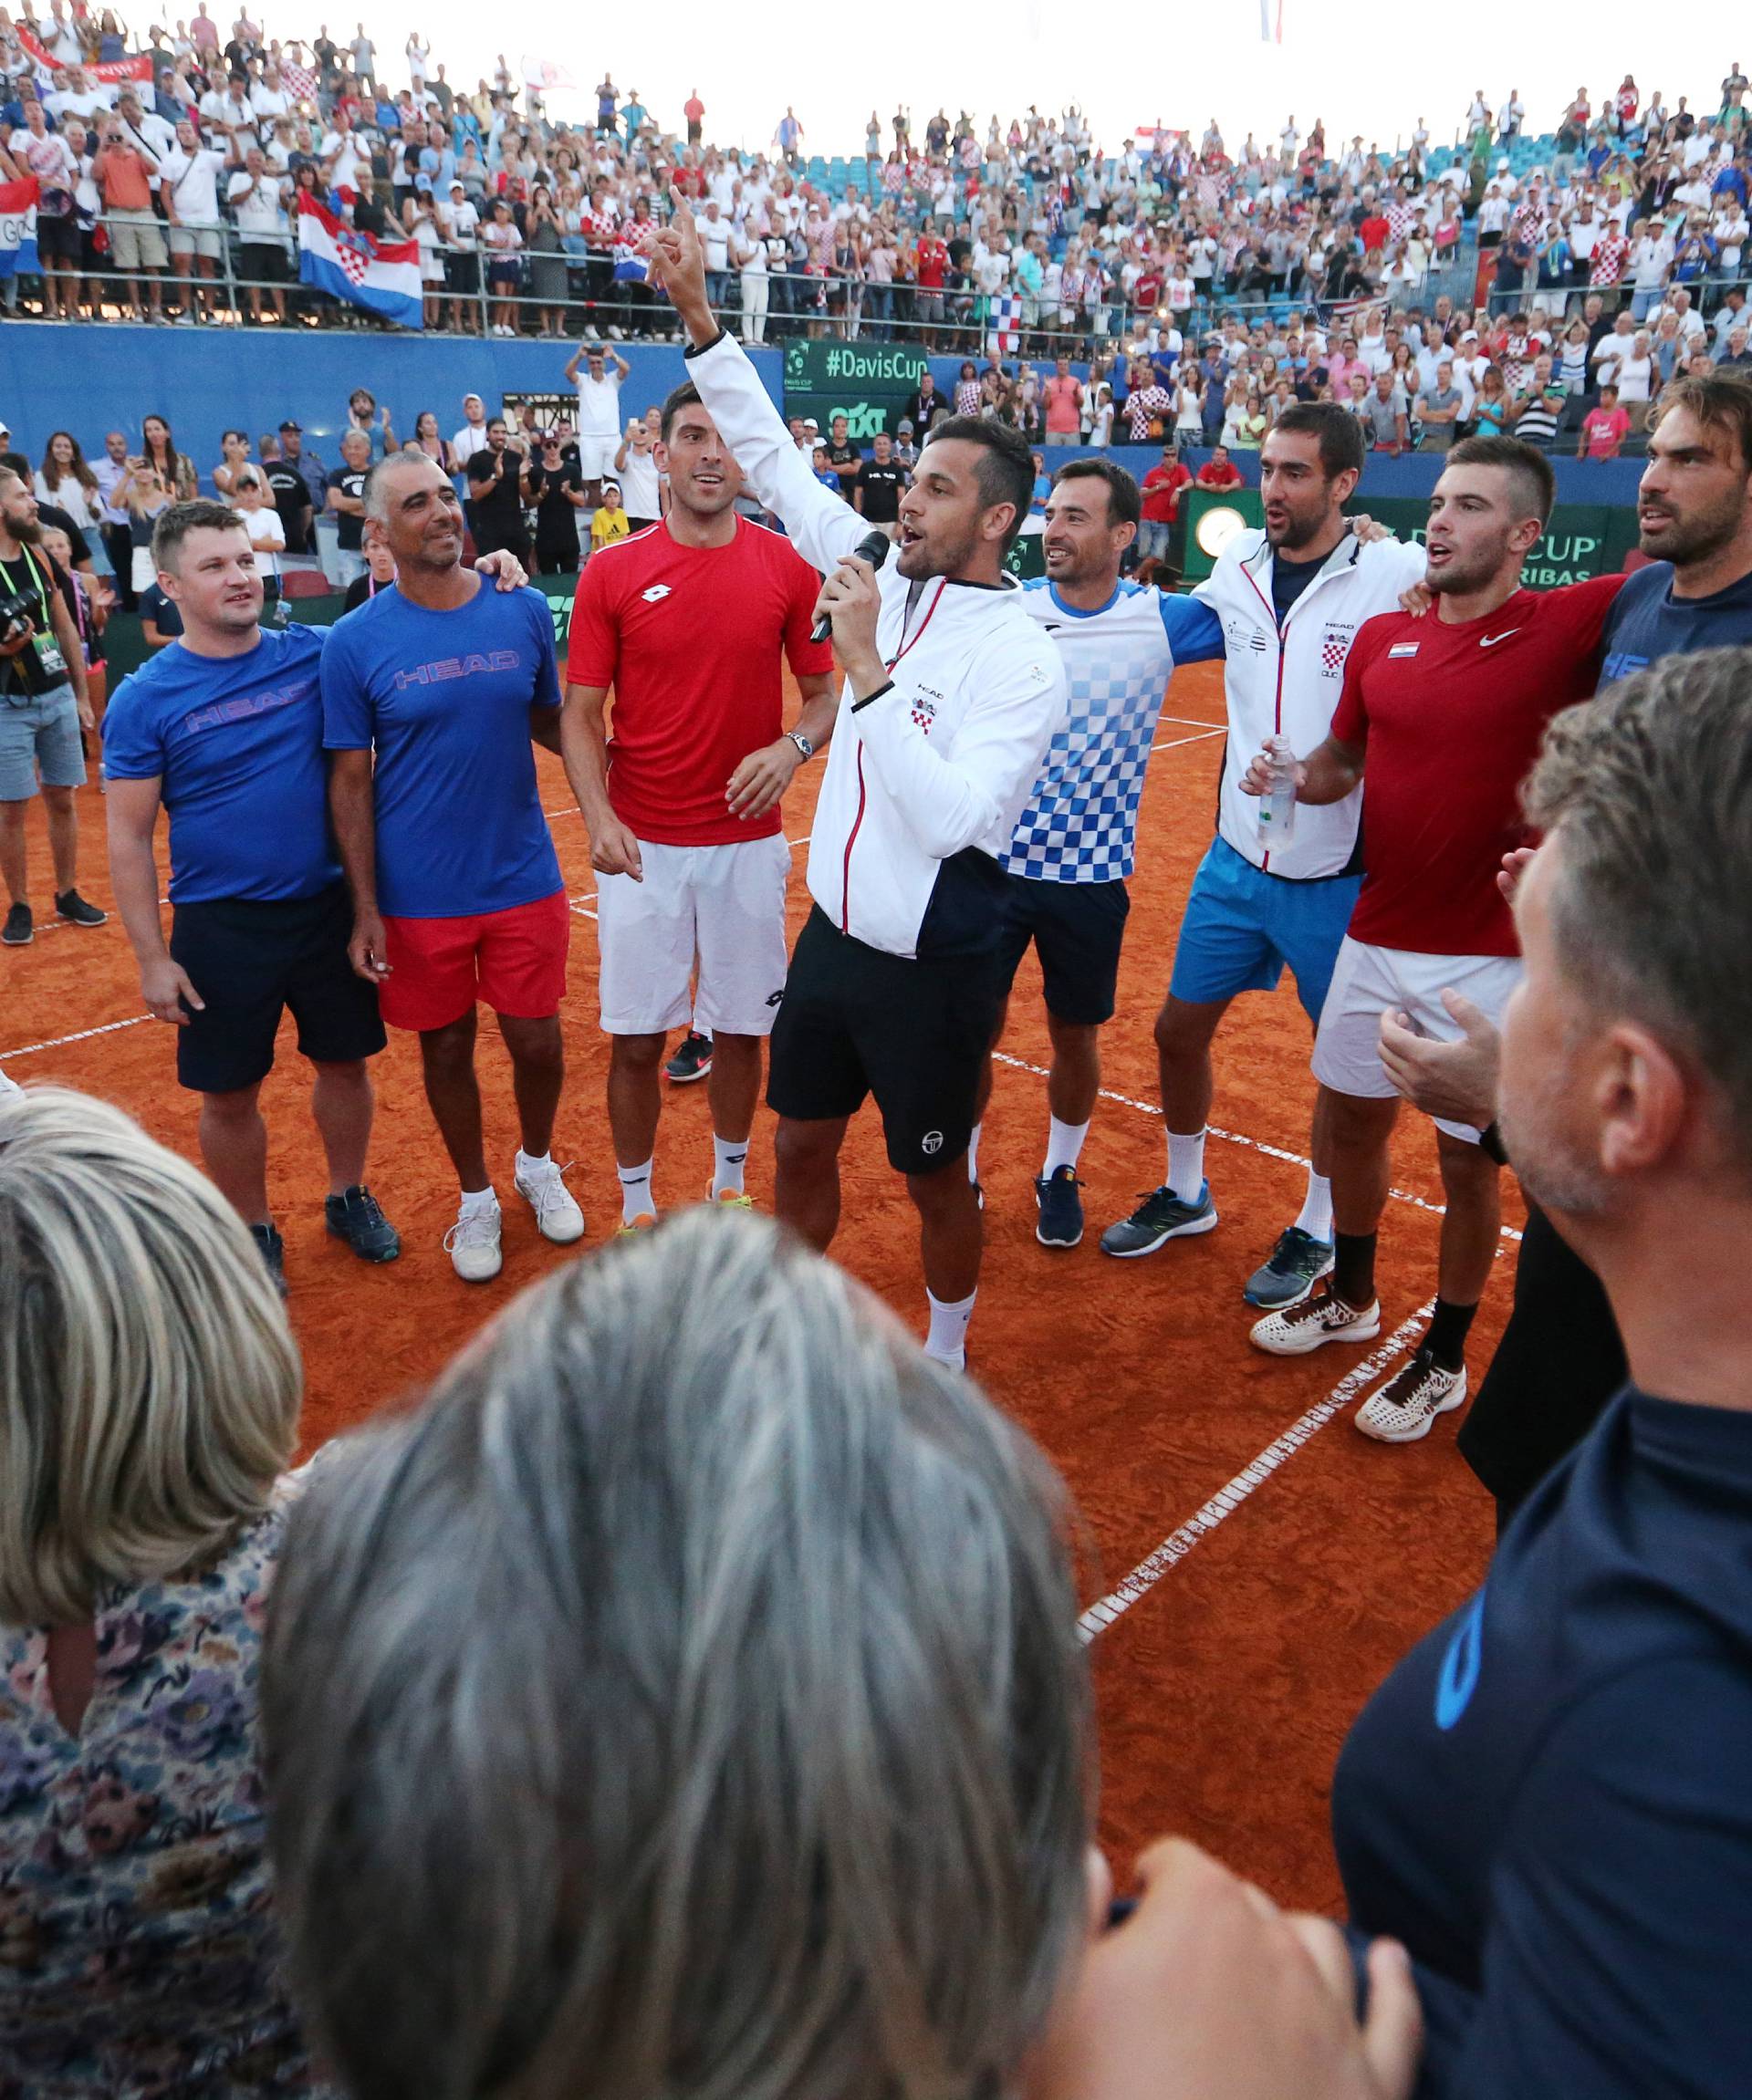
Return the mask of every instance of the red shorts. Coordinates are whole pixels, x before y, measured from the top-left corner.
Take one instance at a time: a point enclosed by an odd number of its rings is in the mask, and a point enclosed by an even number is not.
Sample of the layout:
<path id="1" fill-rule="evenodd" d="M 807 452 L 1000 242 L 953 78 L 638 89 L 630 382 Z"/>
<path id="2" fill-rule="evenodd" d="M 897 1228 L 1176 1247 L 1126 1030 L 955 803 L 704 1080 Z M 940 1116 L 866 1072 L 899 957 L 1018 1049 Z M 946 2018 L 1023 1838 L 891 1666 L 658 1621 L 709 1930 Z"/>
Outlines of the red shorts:
<path id="1" fill-rule="evenodd" d="M 564 889 L 545 898 L 495 912 L 458 918 L 385 918 L 386 956 L 391 971 L 380 986 L 380 1009 L 386 1023 L 401 1029 L 422 1032 L 448 1026 L 483 1000 L 496 1013 L 515 1018 L 544 1018 L 557 1014 L 564 994 L 571 916 Z"/>

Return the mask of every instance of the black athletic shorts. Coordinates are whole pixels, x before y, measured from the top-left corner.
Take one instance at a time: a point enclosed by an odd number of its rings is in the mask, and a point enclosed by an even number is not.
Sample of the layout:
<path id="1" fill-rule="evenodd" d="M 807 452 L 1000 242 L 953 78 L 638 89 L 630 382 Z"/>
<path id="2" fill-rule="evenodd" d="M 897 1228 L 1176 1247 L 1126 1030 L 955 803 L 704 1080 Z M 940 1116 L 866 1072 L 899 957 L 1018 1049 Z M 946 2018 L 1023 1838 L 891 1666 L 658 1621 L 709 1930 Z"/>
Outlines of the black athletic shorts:
<path id="1" fill-rule="evenodd" d="M 1079 883 L 1032 878 L 1006 873 L 1005 920 L 1001 949 L 1003 986 L 1006 996 L 1030 941 L 1035 945 L 1042 970 L 1046 1007 L 1058 1019 L 1075 1025 L 1100 1025 L 1111 1019 L 1114 1010 L 1119 963 L 1129 908 L 1129 895 L 1123 880 Z"/>
<path id="2" fill-rule="evenodd" d="M 1537 1204 L 1530 1202 L 1515 1278 L 1513 1310 L 1477 1395 L 1462 1422 L 1457 1444 L 1464 1458 L 1496 1500 L 1500 1530 L 1547 1473 L 1585 1437 L 1630 1375 L 1612 1307 L 1598 1277 L 1569 1246 Z"/>
<path id="3" fill-rule="evenodd" d="M 386 1039 L 375 987 L 354 974 L 347 954 L 354 918 L 346 885 L 339 882 L 307 899 L 271 901 L 228 899 L 178 904 L 168 947 L 204 1003 L 178 1032 L 178 1082 L 192 1091 L 225 1094 L 255 1085 L 271 1070 L 282 1012 L 289 1007 L 297 1023 L 299 1052 L 312 1061 L 342 1063 L 362 1059 L 384 1049 Z"/>
<path id="4" fill-rule="evenodd" d="M 971 1138 L 977 1091 L 1003 1002 L 1000 962 L 996 951 L 920 962 L 888 954 L 844 934 L 816 906 L 797 941 L 770 1044 L 767 1102 L 779 1116 L 809 1121 L 850 1117 L 873 1094 L 881 1115 L 889 1160 L 902 1174 L 929 1173 L 960 1160 Z"/>

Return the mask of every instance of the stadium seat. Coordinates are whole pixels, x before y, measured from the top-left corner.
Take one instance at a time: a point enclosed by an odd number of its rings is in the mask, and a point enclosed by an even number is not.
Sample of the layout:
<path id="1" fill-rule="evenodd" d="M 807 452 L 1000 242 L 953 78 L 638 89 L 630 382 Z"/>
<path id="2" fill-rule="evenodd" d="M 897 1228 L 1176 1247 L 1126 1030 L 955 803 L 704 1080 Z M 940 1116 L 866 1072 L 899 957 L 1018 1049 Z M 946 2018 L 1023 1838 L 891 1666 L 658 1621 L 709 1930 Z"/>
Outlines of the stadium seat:
<path id="1" fill-rule="evenodd" d="M 283 573 L 281 579 L 281 596 L 287 600 L 312 598 L 334 595 L 334 587 L 320 570 L 289 569 Z"/>

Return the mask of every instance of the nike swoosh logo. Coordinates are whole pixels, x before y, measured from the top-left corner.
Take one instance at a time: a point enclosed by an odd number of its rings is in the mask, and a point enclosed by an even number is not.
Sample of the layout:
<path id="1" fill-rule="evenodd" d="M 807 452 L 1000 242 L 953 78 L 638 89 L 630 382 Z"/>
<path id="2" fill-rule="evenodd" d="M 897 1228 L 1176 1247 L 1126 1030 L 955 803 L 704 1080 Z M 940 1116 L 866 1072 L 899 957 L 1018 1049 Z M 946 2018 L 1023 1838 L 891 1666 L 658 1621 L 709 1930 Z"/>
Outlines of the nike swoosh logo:
<path id="1" fill-rule="evenodd" d="M 1496 636 L 1481 637 L 1480 648 L 1489 648 L 1518 632 L 1518 629 L 1507 630 Z"/>

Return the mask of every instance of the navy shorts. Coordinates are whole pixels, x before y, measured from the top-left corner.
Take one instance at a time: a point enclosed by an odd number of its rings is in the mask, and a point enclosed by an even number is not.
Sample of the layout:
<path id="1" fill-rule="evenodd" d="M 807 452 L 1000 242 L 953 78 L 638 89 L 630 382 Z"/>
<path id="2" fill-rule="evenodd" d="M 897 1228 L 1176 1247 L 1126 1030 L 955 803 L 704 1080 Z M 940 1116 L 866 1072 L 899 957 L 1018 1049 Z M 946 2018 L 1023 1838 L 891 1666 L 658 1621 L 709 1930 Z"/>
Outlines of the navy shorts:
<path id="1" fill-rule="evenodd" d="M 373 1055 L 386 1045 L 376 988 L 353 973 L 347 952 L 354 919 L 347 888 L 339 882 L 307 899 L 275 900 L 221 899 L 178 904 L 168 948 L 204 1003 L 177 1033 L 177 1077 L 183 1087 L 202 1093 L 229 1093 L 256 1085 L 271 1070 L 282 1013 L 289 1007 L 297 1024 L 299 1052 L 316 1062 L 348 1063 Z"/>
<path id="2" fill-rule="evenodd" d="M 805 1121 L 851 1117 L 872 1094 L 881 1115 L 888 1159 L 899 1172 L 923 1175 L 948 1166 L 965 1156 L 971 1137 L 977 1093 L 1004 999 L 996 951 L 923 961 L 894 956 L 845 935 L 815 906 L 796 943 L 770 1043 L 767 1103 L 780 1117 Z"/>
<path id="3" fill-rule="evenodd" d="M 1052 1016 L 1074 1025 L 1100 1025 L 1111 1019 L 1114 1010 L 1119 963 L 1129 908 L 1129 895 L 1123 880 L 1081 883 L 1031 878 L 1011 872 L 1006 875 L 1005 922 L 1000 949 L 1003 984 L 1006 996 L 1030 941 L 1035 945 L 1042 971 L 1046 1006 Z"/>
<path id="4" fill-rule="evenodd" d="M 1361 876 L 1340 876 L 1298 882 L 1265 873 L 1218 837 L 1197 870 L 1184 916 L 1171 978 L 1170 995 L 1192 1003 L 1221 1003 L 1247 990 L 1274 990 L 1287 963 L 1310 1023 L 1317 1025 L 1359 891 Z"/>

